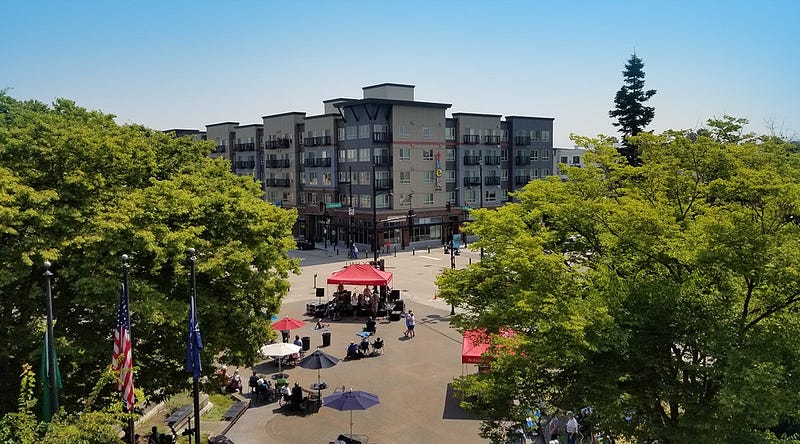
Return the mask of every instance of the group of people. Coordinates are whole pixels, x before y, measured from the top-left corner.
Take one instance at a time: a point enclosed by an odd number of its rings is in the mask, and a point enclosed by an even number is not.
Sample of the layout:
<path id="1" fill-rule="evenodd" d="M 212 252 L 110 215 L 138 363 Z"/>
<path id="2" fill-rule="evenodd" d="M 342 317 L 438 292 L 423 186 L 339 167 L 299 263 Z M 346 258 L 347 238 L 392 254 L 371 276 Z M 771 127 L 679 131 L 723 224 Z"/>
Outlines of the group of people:
<path id="1" fill-rule="evenodd" d="M 359 344 L 357 344 L 353 341 L 351 341 L 347 349 L 346 356 L 347 359 L 359 359 L 366 356 L 376 356 L 382 353 L 382 351 L 384 344 L 383 340 L 378 336 L 373 343 L 368 342 L 368 336 L 363 336 Z"/>
<path id="2" fill-rule="evenodd" d="M 562 421 L 559 417 L 558 412 L 554 412 L 549 418 L 549 420 L 543 417 L 543 422 L 546 421 L 546 423 L 542 429 L 546 443 L 551 444 L 560 444 L 559 434 L 562 429 Z M 568 411 L 566 414 L 566 421 L 564 429 L 567 439 L 567 444 L 576 444 L 579 436 L 579 425 L 572 411 Z"/>
<path id="3" fill-rule="evenodd" d="M 276 392 L 270 380 L 258 375 L 254 369 L 248 383 L 251 393 L 255 393 L 256 399 L 263 399 L 266 401 L 270 401 L 275 399 Z"/>
<path id="4" fill-rule="evenodd" d="M 326 315 L 333 320 L 338 320 L 342 312 L 347 313 L 354 312 L 356 313 L 365 311 L 369 312 L 372 316 L 377 316 L 378 310 L 380 303 L 380 295 L 368 285 L 360 292 L 352 292 L 345 289 L 343 284 L 339 284 L 337 289 L 333 294 L 333 299 L 329 302 Z"/>

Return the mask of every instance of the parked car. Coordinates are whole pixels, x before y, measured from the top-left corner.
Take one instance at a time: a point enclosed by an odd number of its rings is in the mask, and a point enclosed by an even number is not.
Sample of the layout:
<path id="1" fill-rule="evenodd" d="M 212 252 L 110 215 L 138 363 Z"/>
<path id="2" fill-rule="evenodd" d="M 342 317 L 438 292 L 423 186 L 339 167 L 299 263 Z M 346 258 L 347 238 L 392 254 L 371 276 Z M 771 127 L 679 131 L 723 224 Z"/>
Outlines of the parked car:
<path id="1" fill-rule="evenodd" d="M 294 239 L 296 240 L 297 249 L 302 250 L 313 250 L 315 247 L 314 242 L 311 241 L 301 237 L 302 238 L 298 238 Z"/>

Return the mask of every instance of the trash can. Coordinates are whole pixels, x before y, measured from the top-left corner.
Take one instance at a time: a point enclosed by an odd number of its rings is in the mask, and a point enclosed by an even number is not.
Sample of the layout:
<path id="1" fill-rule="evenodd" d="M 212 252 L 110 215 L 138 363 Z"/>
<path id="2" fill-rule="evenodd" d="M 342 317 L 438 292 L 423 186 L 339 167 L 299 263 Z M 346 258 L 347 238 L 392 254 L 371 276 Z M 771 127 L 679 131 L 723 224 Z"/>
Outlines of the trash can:
<path id="1" fill-rule="evenodd" d="M 329 332 L 324 332 L 326 333 L 322 333 L 322 345 L 323 347 L 327 347 L 330 346 L 331 340 L 331 333 Z"/>
<path id="2" fill-rule="evenodd" d="M 307 337 L 302 337 L 302 350 L 304 351 L 308 351 L 310 348 L 310 337 L 306 336 Z"/>

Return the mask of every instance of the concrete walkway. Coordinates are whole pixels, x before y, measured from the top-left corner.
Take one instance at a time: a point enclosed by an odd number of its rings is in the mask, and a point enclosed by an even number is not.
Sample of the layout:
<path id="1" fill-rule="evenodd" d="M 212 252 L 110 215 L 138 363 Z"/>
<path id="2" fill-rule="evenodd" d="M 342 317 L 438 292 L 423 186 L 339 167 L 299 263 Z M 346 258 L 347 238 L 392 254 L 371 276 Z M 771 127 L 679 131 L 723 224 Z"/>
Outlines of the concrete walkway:
<path id="1" fill-rule="evenodd" d="M 321 378 L 330 387 L 322 392 L 323 397 L 334 393 L 334 387 L 365 391 L 378 395 L 382 403 L 367 410 L 353 412 L 353 434 L 367 436 L 370 443 L 485 443 L 478 435 L 479 421 L 467 415 L 453 398 L 450 383 L 454 377 L 477 370 L 473 367 L 460 365 L 461 335 L 449 326 L 450 307 L 437 297 L 434 280 L 443 268 L 450 268 L 450 257 L 439 248 L 430 251 L 404 252 L 380 256 L 386 261 L 386 270 L 394 273 L 393 288 L 401 290 L 401 297 L 417 318 L 416 337 L 411 339 L 404 338 L 405 322 L 379 320 L 377 333 L 386 343 L 383 355 L 352 361 L 342 361 L 336 366 L 321 371 Z M 314 443 L 330 443 L 340 434 L 350 434 L 350 413 L 324 407 L 317 413 L 306 415 L 284 414 L 277 403 L 267 404 L 262 402 L 253 404 L 225 435 L 236 444 L 274 443 L 279 444 Z M 302 276 L 291 276 L 291 290 L 282 307 L 280 316 L 286 315 L 307 321 L 309 326 L 293 331 L 291 335 L 310 336 L 312 350 L 321 345 L 321 335 L 313 330 L 314 319 L 305 315 L 305 304 L 316 302 L 314 280 L 315 274 L 317 286 L 326 288 L 325 302 L 335 288 L 324 283 L 329 275 L 349 263 L 342 249 L 339 256 L 330 250 L 293 251 L 291 255 L 301 258 Z M 354 334 L 361 330 L 366 317 L 331 322 L 332 344 L 323 351 L 340 358 L 345 357 L 347 345 L 359 338 Z M 291 367 L 283 370 L 289 374 L 290 384 L 297 382 L 306 388 L 317 381 L 317 371 Z M 260 373 L 271 375 L 278 372 L 272 363 L 260 362 L 254 368 Z M 456 259 L 458 268 L 477 258 L 475 253 L 464 251 Z"/>

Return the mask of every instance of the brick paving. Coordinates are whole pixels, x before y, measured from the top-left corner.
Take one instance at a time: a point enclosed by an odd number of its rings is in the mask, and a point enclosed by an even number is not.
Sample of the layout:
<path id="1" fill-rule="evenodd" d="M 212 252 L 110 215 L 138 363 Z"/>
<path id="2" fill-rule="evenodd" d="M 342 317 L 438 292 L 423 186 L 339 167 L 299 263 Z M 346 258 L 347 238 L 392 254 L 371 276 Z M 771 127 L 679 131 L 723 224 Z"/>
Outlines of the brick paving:
<path id="1" fill-rule="evenodd" d="M 452 397 L 449 383 L 463 372 L 475 372 L 475 367 L 460 365 L 461 335 L 449 326 L 449 306 L 435 297 L 434 278 L 443 268 L 450 268 L 450 255 L 444 255 L 441 247 L 435 249 L 384 255 L 387 271 L 394 272 L 393 289 L 399 289 L 408 309 L 413 309 L 417 320 L 416 338 L 410 339 L 403 337 L 404 321 L 379 320 L 377 335 L 385 341 L 384 355 L 352 361 L 341 361 L 338 365 L 321 371 L 322 379 L 330 387 L 322 392 L 323 397 L 333 393 L 335 387 L 365 391 L 378 395 L 382 403 L 367 410 L 353 412 L 353 434 L 369 436 L 369 443 L 485 443 L 478 435 L 479 421 L 463 412 Z M 295 414 L 283 414 L 277 403 L 267 404 L 262 402 L 253 404 L 225 435 L 236 444 L 273 443 L 277 444 L 316 443 L 330 443 L 340 434 L 348 434 L 350 429 L 350 413 L 322 407 L 319 412 L 302 416 Z M 317 275 L 317 286 L 326 288 L 326 298 L 336 288 L 325 284 L 326 277 L 346 264 L 344 250 L 338 256 L 330 250 L 296 251 L 291 254 L 302 258 L 303 273 L 290 279 L 292 288 L 281 309 L 280 316 L 290 316 L 308 321 L 309 326 L 293 331 L 291 335 L 310 336 L 312 350 L 321 345 L 321 335 L 313 330 L 314 319 L 305 315 L 305 304 L 315 302 L 313 275 Z M 347 318 L 331 324 L 331 346 L 321 350 L 342 359 L 350 341 L 359 341 L 356 332 L 360 331 L 366 318 Z M 317 371 L 291 367 L 283 371 L 289 374 L 290 384 L 297 382 L 306 388 L 317 380 Z M 271 375 L 277 372 L 277 367 L 267 362 L 260 362 L 253 367 L 260 373 Z M 456 259 L 459 268 L 471 260 L 477 260 L 475 253 L 465 251 Z"/>

